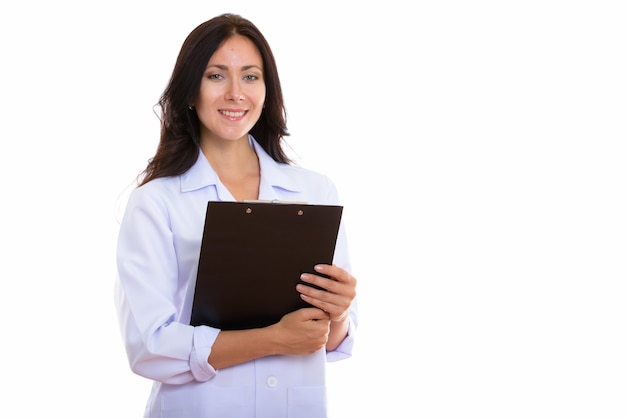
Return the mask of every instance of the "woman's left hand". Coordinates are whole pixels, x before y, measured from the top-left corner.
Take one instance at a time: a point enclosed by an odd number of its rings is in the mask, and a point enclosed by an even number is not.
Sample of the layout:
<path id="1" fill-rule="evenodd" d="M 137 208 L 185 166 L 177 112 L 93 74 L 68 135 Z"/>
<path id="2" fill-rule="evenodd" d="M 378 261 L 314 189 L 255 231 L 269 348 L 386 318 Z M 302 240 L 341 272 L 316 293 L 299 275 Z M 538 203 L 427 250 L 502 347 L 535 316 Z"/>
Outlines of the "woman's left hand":
<path id="1" fill-rule="evenodd" d="M 323 310 L 328 313 L 331 321 L 336 322 L 344 321 L 348 317 L 351 304 L 356 296 L 356 279 L 346 270 L 335 265 L 320 264 L 315 266 L 316 272 L 328 276 L 326 277 L 314 274 L 305 273 L 301 275 L 301 280 L 306 283 L 314 285 L 324 289 L 322 290 L 303 284 L 298 284 L 296 288 L 301 295 L 302 299 L 314 306 Z"/>

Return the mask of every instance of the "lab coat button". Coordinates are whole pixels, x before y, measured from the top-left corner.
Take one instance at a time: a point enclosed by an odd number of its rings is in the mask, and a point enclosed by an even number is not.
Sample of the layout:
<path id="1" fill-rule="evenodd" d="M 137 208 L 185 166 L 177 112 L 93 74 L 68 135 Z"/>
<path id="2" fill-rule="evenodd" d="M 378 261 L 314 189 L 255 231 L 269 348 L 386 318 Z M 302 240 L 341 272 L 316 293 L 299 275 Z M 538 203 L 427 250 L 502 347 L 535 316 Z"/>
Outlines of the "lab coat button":
<path id="1" fill-rule="evenodd" d="M 278 382 L 277 378 L 273 376 L 271 376 L 267 378 L 266 382 L 269 387 L 272 388 L 276 386 Z"/>

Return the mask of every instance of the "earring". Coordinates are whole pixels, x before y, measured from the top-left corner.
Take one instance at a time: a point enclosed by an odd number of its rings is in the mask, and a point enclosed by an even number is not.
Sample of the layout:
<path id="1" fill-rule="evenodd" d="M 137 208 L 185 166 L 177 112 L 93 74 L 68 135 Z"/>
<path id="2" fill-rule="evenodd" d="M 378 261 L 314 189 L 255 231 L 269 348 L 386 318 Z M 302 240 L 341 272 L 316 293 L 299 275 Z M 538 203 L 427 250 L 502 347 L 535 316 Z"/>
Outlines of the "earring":
<path id="1" fill-rule="evenodd" d="M 194 109 L 193 106 L 189 105 L 188 108 L 189 110 L 193 110 Z"/>

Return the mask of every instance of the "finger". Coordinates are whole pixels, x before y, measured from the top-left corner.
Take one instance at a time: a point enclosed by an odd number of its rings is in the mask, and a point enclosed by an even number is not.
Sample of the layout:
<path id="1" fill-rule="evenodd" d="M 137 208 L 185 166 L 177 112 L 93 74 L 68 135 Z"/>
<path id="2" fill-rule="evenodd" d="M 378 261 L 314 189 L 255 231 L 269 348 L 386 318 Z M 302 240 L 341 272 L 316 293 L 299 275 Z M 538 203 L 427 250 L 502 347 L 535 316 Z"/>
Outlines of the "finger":
<path id="1" fill-rule="evenodd" d="M 348 273 L 344 270 L 340 269 L 343 275 L 347 275 L 348 278 L 341 281 L 337 280 L 333 277 L 327 278 L 307 273 L 303 273 L 300 278 L 303 282 L 312 286 L 326 290 L 327 292 L 348 297 L 352 299 L 356 294 L 356 280 Z M 305 292 L 300 293 L 306 293 L 311 296 L 318 295 Z"/>
<path id="2" fill-rule="evenodd" d="M 350 301 L 346 296 L 316 289 L 306 285 L 299 284 L 296 288 L 300 293 L 301 298 L 308 303 L 331 314 L 331 315 L 339 310 L 344 310 L 346 306 L 349 306 Z"/>
<path id="3" fill-rule="evenodd" d="M 336 265 L 319 264 L 314 267 L 315 271 L 337 282 L 349 285 L 355 288 L 356 284 L 356 279 L 352 276 L 350 272 Z"/>
<path id="4" fill-rule="evenodd" d="M 309 308 L 303 308 L 299 310 L 303 312 L 304 319 L 307 320 L 320 320 L 327 319 L 329 318 L 329 314 L 323 310 L 316 307 L 311 307 Z"/>
<path id="5" fill-rule="evenodd" d="M 320 276 L 308 273 L 304 273 L 299 277 L 302 281 L 312 286 L 308 286 L 310 289 L 313 285 L 324 290 L 319 291 L 324 291 L 336 292 L 336 287 L 340 284 L 332 279 L 327 278 Z"/>
<path id="6" fill-rule="evenodd" d="M 315 271 L 326 276 L 328 276 L 335 280 L 340 281 L 344 281 L 341 279 L 346 279 L 341 276 L 345 276 L 344 273 L 348 273 L 345 270 L 335 265 L 323 264 L 318 264 L 314 266 Z"/>

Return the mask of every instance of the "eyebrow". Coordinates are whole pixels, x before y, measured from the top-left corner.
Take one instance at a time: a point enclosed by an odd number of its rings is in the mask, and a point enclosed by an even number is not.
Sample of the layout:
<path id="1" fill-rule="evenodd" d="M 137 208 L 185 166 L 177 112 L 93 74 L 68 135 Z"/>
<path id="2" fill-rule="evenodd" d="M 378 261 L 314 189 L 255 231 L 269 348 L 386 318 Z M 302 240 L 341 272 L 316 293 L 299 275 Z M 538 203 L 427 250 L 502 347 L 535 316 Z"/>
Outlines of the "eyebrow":
<path id="1" fill-rule="evenodd" d="M 210 64 L 205 68 L 208 69 L 212 67 L 215 67 L 221 70 L 228 70 L 228 66 L 227 65 L 217 64 Z M 262 68 L 257 65 L 246 65 L 241 67 L 242 70 L 245 71 L 255 68 L 261 71 L 262 71 Z"/>

